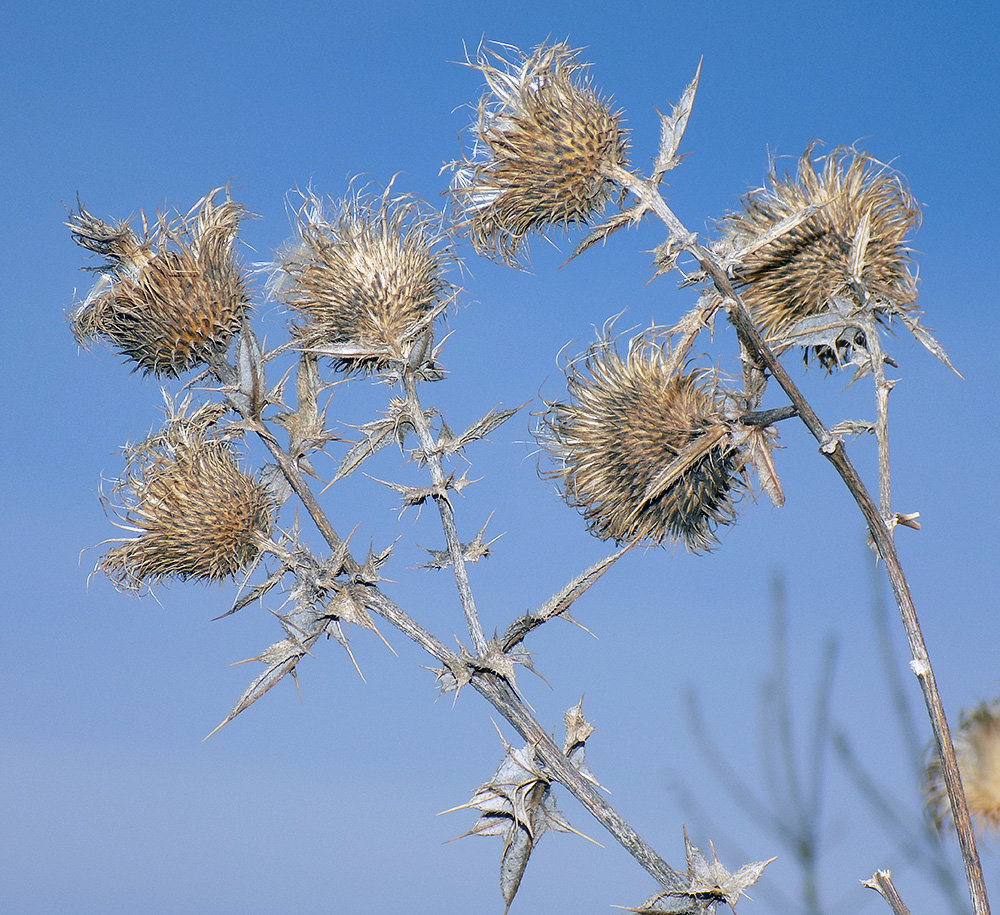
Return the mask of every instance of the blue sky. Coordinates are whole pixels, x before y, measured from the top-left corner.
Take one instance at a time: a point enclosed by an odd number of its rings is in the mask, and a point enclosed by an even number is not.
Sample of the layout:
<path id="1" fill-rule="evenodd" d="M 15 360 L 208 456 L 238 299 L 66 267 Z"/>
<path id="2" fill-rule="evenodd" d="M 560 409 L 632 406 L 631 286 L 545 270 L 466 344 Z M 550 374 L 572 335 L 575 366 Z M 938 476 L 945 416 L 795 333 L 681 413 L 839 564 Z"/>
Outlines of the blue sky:
<path id="1" fill-rule="evenodd" d="M 809 140 L 857 144 L 905 173 L 924 210 L 917 248 L 922 308 L 964 381 L 901 336 L 889 343 L 903 377 L 891 396 L 895 509 L 921 512 L 924 530 L 897 535 L 949 714 L 998 693 L 996 423 L 992 413 L 997 353 L 999 14 L 992 3 L 475 3 L 267 4 L 249 3 L 16 4 L 6 13 L 0 75 L 0 238 L 5 280 L 3 386 L 11 395 L 2 447 L 4 605 L 0 619 L 0 910 L 19 913 L 311 913 L 390 907 L 418 912 L 503 911 L 496 883 L 500 840 L 444 841 L 472 827 L 472 814 L 434 815 L 465 801 L 501 758 L 489 707 L 471 691 L 437 702 L 427 657 L 382 626 L 398 657 L 365 633 L 352 640 L 365 683 L 333 643 L 321 644 L 299 669 L 302 701 L 286 682 L 204 744 L 245 686 L 249 666 L 228 668 L 281 636 L 259 607 L 215 623 L 233 588 L 172 585 L 139 602 L 87 574 L 99 552 L 79 552 L 113 534 L 96 492 L 122 469 L 118 449 L 158 423 L 161 394 L 104 350 L 78 354 L 64 315 L 92 280 L 62 221 L 77 192 L 95 214 L 118 218 L 163 206 L 184 209 L 222 183 L 260 219 L 245 223 L 245 261 L 266 261 L 289 234 L 285 195 L 297 186 L 340 197 L 353 175 L 396 184 L 436 204 L 482 83 L 460 60 L 483 36 L 529 48 L 552 36 L 584 48 L 595 84 L 625 110 L 636 165 L 655 155 L 659 110 L 678 98 L 703 57 L 700 89 L 682 150 L 690 153 L 665 190 L 679 217 L 701 233 L 764 178 L 770 155 L 797 157 Z M 741 912 L 779 910 L 774 891 L 797 892 L 792 857 L 721 789 L 692 740 L 683 697 L 692 688 L 730 758 L 755 785 L 765 780 L 756 701 L 771 652 L 769 581 L 779 571 L 787 578 L 791 691 L 799 724 L 807 723 L 824 638 L 840 640 L 833 712 L 871 771 L 913 811 L 918 805 L 888 701 L 870 623 L 870 573 L 860 519 L 810 438 L 788 422 L 777 461 L 789 502 L 781 511 L 751 501 L 711 557 L 659 549 L 628 555 L 580 602 L 574 616 L 600 638 L 556 622 L 529 644 L 549 685 L 523 674 L 521 684 L 544 726 L 555 729 L 581 694 L 595 731 L 587 760 L 621 812 L 676 867 L 683 863 L 681 824 L 731 866 L 780 855 Z M 464 254 L 469 267 L 444 358 L 451 375 L 429 394 L 459 429 L 497 403 L 530 406 L 469 454 L 478 483 L 459 504 L 459 528 L 471 536 L 494 510 L 495 555 L 471 573 L 488 632 L 541 601 L 606 550 L 537 475 L 528 412 L 561 391 L 556 354 L 581 351 L 609 316 L 626 309 L 620 327 L 675 320 L 692 302 L 667 277 L 648 284 L 650 254 L 663 235 L 648 223 L 557 271 L 573 241 L 534 242 L 532 272 L 519 274 Z M 424 546 L 441 540 L 432 511 L 397 518 L 392 498 L 362 476 L 328 504 L 337 526 L 379 546 L 400 538 L 386 591 L 445 640 L 463 627 L 446 575 L 412 571 Z M 608 912 L 611 905 L 637 905 L 652 889 L 649 878 L 609 839 L 604 849 L 561 834 L 542 841 L 512 911 Z M 878 867 L 891 866 L 915 912 L 930 893 L 832 762 L 824 831 L 824 901 L 879 911 L 879 900 L 856 887 Z M 792 363 L 793 372 L 828 423 L 871 415 L 869 392 Z M 335 395 L 338 420 L 370 420 L 389 392 L 357 381 Z M 604 842 L 598 825 L 563 792 L 556 794 L 572 825 Z M 281 309 L 265 302 L 255 320 L 279 337 Z M 860 441 L 851 454 L 871 481 L 874 447 Z M 399 469 L 388 450 L 368 472 L 384 479 Z M 1000 889 L 996 847 L 987 843 L 987 882 Z M 681 783 L 700 800 L 700 816 L 673 789 Z"/>

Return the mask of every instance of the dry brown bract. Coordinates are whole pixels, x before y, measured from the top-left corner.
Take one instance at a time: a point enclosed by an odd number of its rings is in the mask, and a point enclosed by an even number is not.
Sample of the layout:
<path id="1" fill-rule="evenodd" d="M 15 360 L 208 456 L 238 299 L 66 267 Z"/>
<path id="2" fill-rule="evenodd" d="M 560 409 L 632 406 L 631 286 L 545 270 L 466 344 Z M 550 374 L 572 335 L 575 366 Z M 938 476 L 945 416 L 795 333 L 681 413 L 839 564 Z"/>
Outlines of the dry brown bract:
<path id="1" fill-rule="evenodd" d="M 133 591 L 168 578 L 219 581 L 236 574 L 254 562 L 272 530 L 275 502 L 266 487 L 236 466 L 230 443 L 210 436 L 206 427 L 212 419 L 209 406 L 189 417 L 175 416 L 161 432 L 126 450 L 127 468 L 113 490 L 122 503 L 114 508 L 125 530 L 135 531 L 137 536 L 121 540 L 98 561 L 97 570 L 105 572 L 120 589 Z"/>
<path id="2" fill-rule="evenodd" d="M 750 248 L 750 252 L 741 258 L 735 272 L 742 297 L 770 343 L 778 339 L 802 319 L 830 310 L 833 297 L 846 297 L 861 306 L 852 267 L 852 250 L 856 250 L 863 221 L 869 220 L 860 259 L 860 283 L 875 313 L 882 318 L 912 306 L 917 294 L 906 237 L 919 223 L 919 207 L 898 174 L 866 154 L 850 148 L 839 148 L 813 161 L 811 145 L 799 160 L 797 177 L 770 175 L 769 186 L 751 192 L 743 201 L 743 211 L 726 217 L 721 225 L 726 241 L 733 249 Z M 764 246 L 753 249 L 753 241 L 812 204 L 820 207 L 795 227 Z"/>
<path id="3" fill-rule="evenodd" d="M 1000 702 L 994 702 L 963 711 L 954 741 L 958 765 L 970 813 L 982 830 L 1000 831 Z M 925 770 L 925 789 L 928 811 L 935 826 L 939 829 L 951 821 L 951 808 L 939 760 L 936 754 Z"/>
<path id="4" fill-rule="evenodd" d="M 580 74 L 584 67 L 565 42 L 537 48 L 529 57 L 512 48 L 515 59 L 509 62 L 495 52 L 482 52 L 472 65 L 485 75 L 489 90 L 479 102 L 477 121 L 472 127 L 473 147 L 467 159 L 450 164 L 454 172 L 452 188 L 460 214 L 457 226 L 467 233 L 477 252 L 514 266 L 518 261 L 518 250 L 526 235 L 534 230 L 585 223 L 600 212 L 618 190 L 610 176 L 612 168 L 626 166 L 627 136 L 620 118 Z"/>
<path id="5" fill-rule="evenodd" d="M 161 214 L 152 236 L 148 235 L 143 217 L 143 239 L 136 235 L 124 222 L 111 226 L 80 207 L 67 221 L 75 242 L 105 258 L 104 272 L 85 303 L 71 314 L 72 331 L 79 342 L 101 338 L 131 360 L 142 373 L 174 377 L 223 353 L 244 319 L 248 303 L 243 276 L 233 255 L 233 243 L 244 209 L 226 194 L 221 203 L 215 203 L 216 190 L 201 200 L 187 215 L 169 221 Z"/>
<path id="6" fill-rule="evenodd" d="M 571 364 L 567 371 L 568 403 L 551 403 L 542 421 L 538 437 L 559 466 L 548 475 L 560 481 L 566 502 L 581 509 L 591 531 L 598 537 L 618 541 L 683 541 L 690 550 L 706 550 L 715 542 L 714 529 L 735 520 L 734 502 L 746 488 L 741 473 L 746 457 L 732 443 L 733 425 L 723 416 L 713 383 L 705 372 L 684 371 L 668 374 L 666 364 L 669 354 L 662 345 L 639 336 L 630 342 L 627 356 L 622 360 L 611 341 L 603 338 L 586 353 L 582 366 Z"/>
<path id="7" fill-rule="evenodd" d="M 272 290 L 278 299 L 291 307 L 304 321 L 293 329 L 303 347 L 331 357 L 340 370 L 378 371 L 409 360 L 413 346 L 425 336 L 432 323 L 454 297 L 456 289 L 444 276 L 456 260 L 438 218 L 421 212 L 416 201 L 406 196 L 390 198 L 391 187 L 377 197 L 355 194 L 336 204 L 335 214 L 327 217 L 322 201 L 308 194 L 297 214 L 298 237 L 279 254 Z"/>

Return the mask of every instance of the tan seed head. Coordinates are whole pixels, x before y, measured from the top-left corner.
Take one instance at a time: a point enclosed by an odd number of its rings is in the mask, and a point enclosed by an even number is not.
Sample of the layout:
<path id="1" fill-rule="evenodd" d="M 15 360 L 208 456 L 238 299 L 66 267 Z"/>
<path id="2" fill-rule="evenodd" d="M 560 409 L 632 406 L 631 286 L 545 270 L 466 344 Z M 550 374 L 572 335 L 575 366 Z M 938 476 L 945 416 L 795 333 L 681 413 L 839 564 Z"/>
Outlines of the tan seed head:
<path id="1" fill-rule="evenodd" d="M 126 449 L 127 469 L 114 488 L 121 504 L 114 508 L 124 529 L 134 531 L 137 536 L 122 539 L 99 560 L 97 569 L 104 572 L 121 589 L 134 591 L 169 578 L 220 581 L 236 575 L 254 562 L 272 529 L 275 503 L 267 488 L 237 466 L 229 442 L 210 437 L 197 416 L 174 418 L 162 432 Z"/>
<path id="2" fill-rule="evenodd" d="M 122 222 L 112 227 L 80 207 L 67 222 L 78 244 L 105 257 L 104 273 L 85 303 L 70 315 L 73 333 L 80 342 L 99 338 L 118 350 L 144 374 L 173 377 L 209 361 L 224 350 L 244 319 L 248 306 L 244 279 L 233 254 L 233 243 L 244 209 L 226 195 L 221 203 L 214 203 L 217 191 L 205 196 L 187 215 L 169 221 L 162 215 L 151 237 L 143 226 L 143 239 Z"/>
<path id="3" fill-rule="evenodd" d="M 511 62 L 494 52 L 481 52 L 473 65 L 484 74 L 489 89 L 479 102 L 476 124 L 472 125 L 473 148 L 467 158 L 452 164 L 454 175 L 451 187 L 459 213 L 458 227 L 467 233 L 478 253 L 516 265 L 520 246 L 529 232 L 586 223 L 597 216 L 618 191 L 610 170 L 626 165 L 627 135 L 619 113 L 612 111 L 608 101 L 599 97 L 581 73 L 585 66 L 577 61 L 577 52 L 561 42 L 538 47 L 527 57 L 514 49 Z"/>
<path id="4" fill-rule="evenodd" d="M 772 169 L 768 186 L 752 192 L 743 199 L 743 211 L 726 217 L 720 225 L 728 242 L 739 250 L 809 205 L 821 207 L 791 230 L 745 256 L 735 275 L 740 294 L 769 341 L 778 338 L 801 320 L 827 310 L 834 296 L 857 300 L 852 284 L 851 251 L 863 219 L 869 219 L 869 234 L 860 277 L 877 313 L 885 315 L 885 305 L 904 309 L 912 306 L 917 294 L 906 238 L 919 223 L 919 207 L 899 175 L 867 154 L 851 148 L 839 148 L 813 160 L 811 145 L 799 159 L 797 177 L 780 176 Z"/>
<path id="5" fill-rule="evenodd" d="M 705 373 L 683 370 L 669 375 L 666 365 L 669 354 L 661 345 L 640 337 L 631 342 L 625 358 L 620 357 L 611 341 L 602 339 L 588 351 L 581 364 L 571 364 L 567 371 L 568 401 L 552 403 L 543 418 L 538 437 L 558 466 L 549 475 L 559 481 L 565 501 L 581 510 L 591 531 L 599 538 L 620 541 L 644 540 L 653 543 L 681 540 L 691 550 L 706 550 L 715 542 L 714 529 L 735 520 L 734 502 L 742 493 L 744 456 L 730 442 L 731 424 L 723 417 L 713 384 Z"/>
<path id="6" fill-rule="evenodd" d="M 953 738 L 961 778 L 971 816 L 982 831 L 1000 832 L 1000 701 L 962 711 L 958 729 Z M 951 821 L 951 810 L 939 759 L 936 754 L 925 770 L 924 786 L 928 812 L 935 827 L 941 829 Z"/>
<path id="7" fill-rule="evenodd" d="M 411 197 L 390 197 L 390 188 L 377 197 L 354 194 L 337 204 L 334 214 L 328 216 L 320 199 L 308 195 L 297 215 L 298 237 L 279 254 L 272 289 L 277 298 L 293 309 L 302 321 L 293 330 L 303 346 L 331 355 L 339 369 L 351 371 L 378 371 L 407 360 L 413 346 L 427 333 L 434 319 L 454 297 L 456 289 L 444 276 L 456 260 L 438 219 L 423 212 Z"/>

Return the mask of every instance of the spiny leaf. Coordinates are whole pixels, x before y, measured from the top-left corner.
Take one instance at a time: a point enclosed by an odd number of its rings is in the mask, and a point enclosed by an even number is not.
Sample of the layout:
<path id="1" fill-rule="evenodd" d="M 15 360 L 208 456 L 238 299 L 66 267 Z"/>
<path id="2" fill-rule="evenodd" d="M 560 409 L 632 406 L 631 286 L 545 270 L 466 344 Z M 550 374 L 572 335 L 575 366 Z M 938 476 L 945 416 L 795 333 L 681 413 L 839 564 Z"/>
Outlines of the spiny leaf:
<path id="1" fill-rule="evenodd" d="M 307 652 L 306 647 L 297 639 L 290 637 L 273 644 L 259 656 L 235 663 L 246 663 L 250 661 L 260 661 L 266 664 L 266 669 L 252 681 L 225 719 L 206 736 L 206 740 L 256 701 L 274 686 L 288 673 L 294 674 L 295 665 Z"/>
<path id="2" fill-rule="evenodd" d="M 532 851 L 545 832 L 550 829 L 582 835 L 569 824 L 558 810 L 552 797 L 550 781 L 536 764 L 534 751 L 528 747 L 515 749 L 504 743 L 505 755 L 499 767 L 490 780 L 478 788 L 470 801 L 443 813 L 472 808 L 480 810 L 480 816 L 473 828 L 457 838 L 473 835 L 497 835 L 505 839 L 500 870 L 500 886 L 508 909 L 516 894 Z"/>
<path id="3" fill-rule="evenodd" d="M 954 366 L 942 346 L 928 330 L 919 323 L 919 316 L 900 309 L 893 311 L 893 315 L 898 317 L 916 339 L 935 357 L 959 376 L 963 377 Z"/>
<path id="4" fill-rule="evenodd" d="M 462 559 L 467 562 L 474 562 L 489 556 L 491 545 L 497 541 L 504 534 L 501 534 L 489 541 L 484 540 L 485 531 L 492 516 L 492 512 L 486 522 L 477 534 L 474 539 L 462 545 Z M 420 547 L 432 557 L 430 561 L 417 568 L 444 569 L 453 564 L 449 550 L 438 550 Z"/>
<path id="5" fill-rule="evenodd" d="M 451 436 L 443 453 L 448 454 L 456 453 L 464 447 L 474 441 L 483 438 L 516 413 L 521 407 L 502 410 L 492 409 L 481 418 L 472 424 L 457 437 Z M 442 423 L 442 431 L 438 441 L 442 443 L 445 428 Z"/>
<path id="6" fill-rule="evenodd" d="M 730 873 L 719 861 L 712 848 L 712 861 L 708 860 L 700 850 L 691 843 L 685 830 L 685 845 L 687 861 L 687 885 L 682 889 L 662 891 L 653 895 L 638 908 L 628 909 L 638 915 L 711 915 L 718 904 L 724 902 L 733 908 L 746 889 L 758 880 L 764 868 L 775 859 L 743 865 L 736 873 Z"/>
<path id="7" fill-rule="evenodd" d="M 700 61 L 694 78 L 686 88 L 680 100 L 673 107 L 670 115 L 660 114 L 661 122 L 661 135 L 659 149 L 654 165 L 651 180 L 658 185 L 664 173 L 679 164 L 682 157 L 678 156 L 677 152 L 689 118 L 700 77 L 701 61 Z"/>
<path id="8" fill-rule="evenodd" d="M 630 224 L 638 223 L 646 211 L 646 206 L 643 202 L 635 201 L 619 212 L 613 214 L 604 222 L 592 229 L 576 246 L 572 254 L 562 266 L 577 257 L 597 242 L 603 242 L 613 233 Z"/>
<path id="9" fill-rule="evenodd" d="M 577 575 L 536 611 L 531 611 L 510 624 L 503 638 L 503 643 L 508 651 L 534 629 L 556 616 L 568 616 L 567 612 L 575 600 L 584 594 L 612 565 L 632 547 L 630 543 L 586 569 Z"/>

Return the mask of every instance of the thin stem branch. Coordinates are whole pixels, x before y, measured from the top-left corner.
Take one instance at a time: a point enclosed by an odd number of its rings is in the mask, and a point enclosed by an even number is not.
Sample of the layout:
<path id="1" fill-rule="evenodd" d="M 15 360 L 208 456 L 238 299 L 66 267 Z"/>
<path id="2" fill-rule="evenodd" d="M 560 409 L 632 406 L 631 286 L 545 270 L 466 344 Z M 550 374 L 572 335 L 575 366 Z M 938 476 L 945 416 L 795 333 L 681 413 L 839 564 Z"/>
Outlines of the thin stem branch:
<path id="1" fill-rule="evenodd" d="M 912 655 L 911 667 L 920 685 L 941 759 L 942 769 L 965 866 L 974 915 L 989 915 L 989 904 L 976 842 L 950 732 L 915 608 L 890 529 L 847 455 L 842 441 L 827 429 L 760 334 L 727 274 L 713 253 L 696 241 L 666 204 L 656 188 L 619 167 L 613 176 L 662 220 L 672 237 L 677 238 L 697 260 L 721 296 L 730 319 L 742 341 L 756 359 L 764 365 L 785 392 L 806 427 L 820 445 L 820 452 L 833 464 L 861 511 L 877 550 L 885 565 Z"/>
<path id="2" fill-rule="evenodd" d="M 460 600 L 468 629 L 476 654 L 481 657 L 487 653 L 487 641 L 480 622 L 468 576 L 462 544 L 458 536 L 453 507 L 446 491 L 446 480 L 441 455 L 420 405 L 415 379 L 408 368 L 402 375 L 410 416 L 435 489 L 434 500 L 437 505 Z"/>

